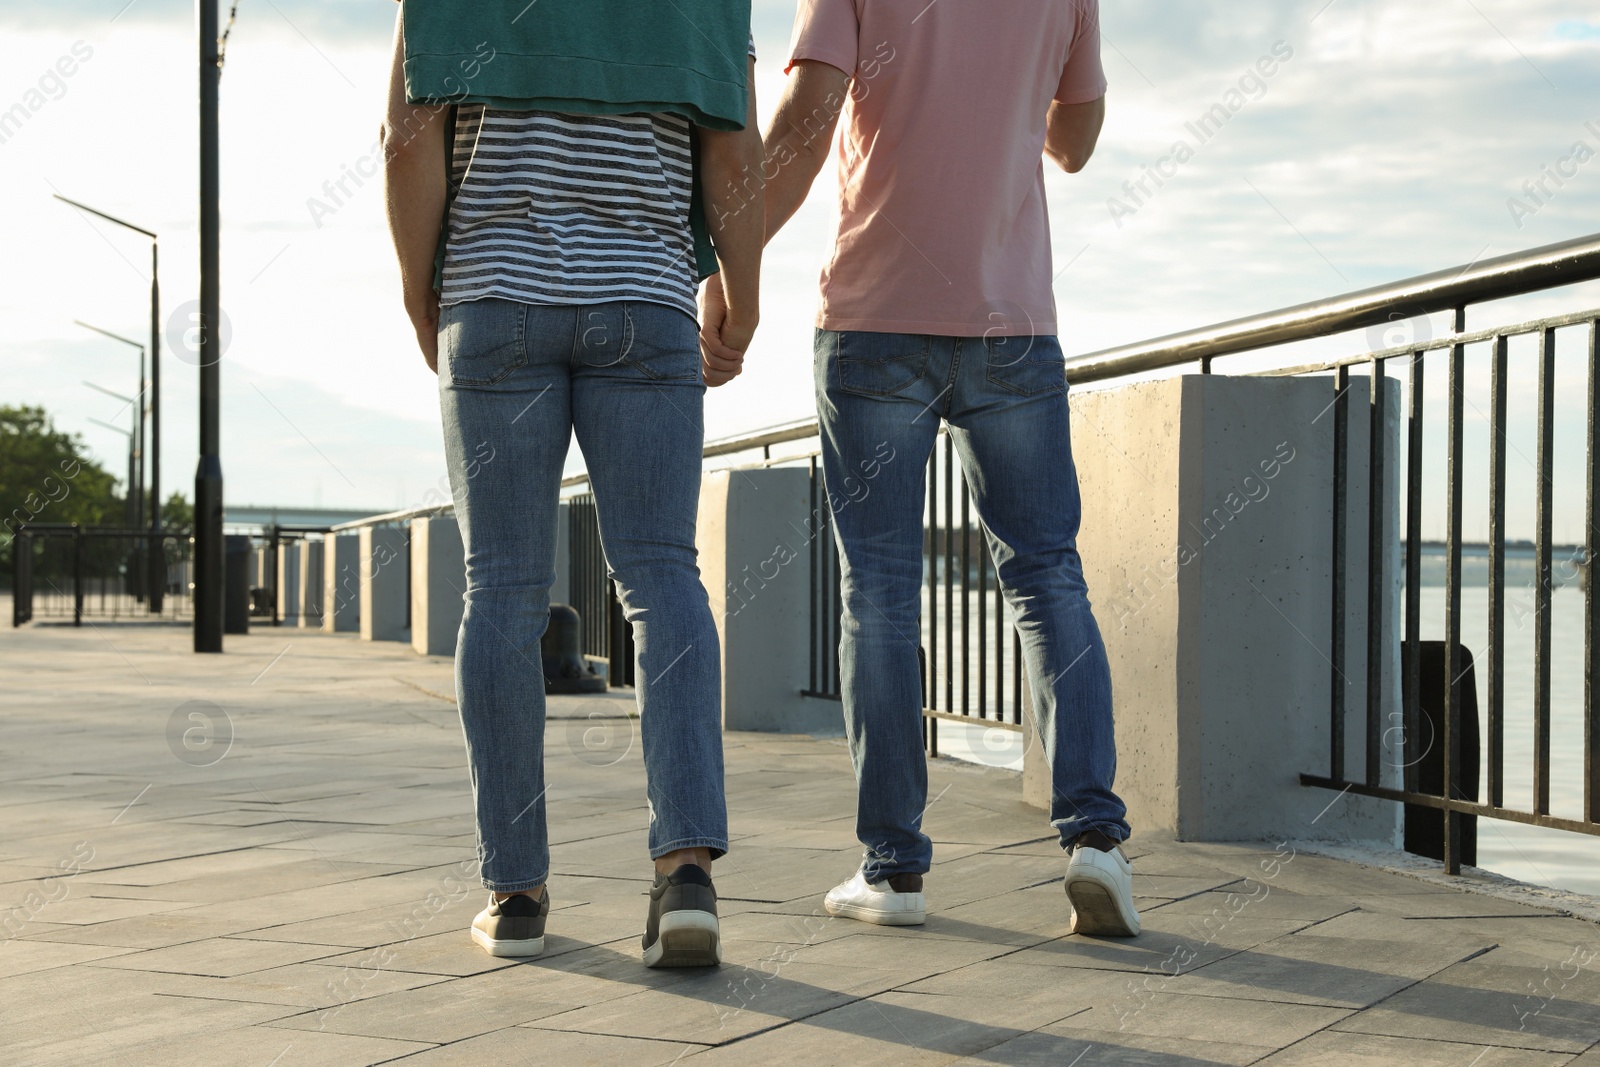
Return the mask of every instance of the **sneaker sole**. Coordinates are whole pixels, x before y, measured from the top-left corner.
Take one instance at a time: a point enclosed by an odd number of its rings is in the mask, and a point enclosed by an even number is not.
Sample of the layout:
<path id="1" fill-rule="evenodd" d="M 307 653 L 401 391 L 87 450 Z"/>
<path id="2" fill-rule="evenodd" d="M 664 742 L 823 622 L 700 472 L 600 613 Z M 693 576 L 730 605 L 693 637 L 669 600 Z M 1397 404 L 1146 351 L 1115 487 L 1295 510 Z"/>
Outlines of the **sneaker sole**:
<path id="1" fill-rule="evenodd" d="M 643 951 L 643 963 L 650 968 L 717 966 L 721 962 L 719 922 L 715 915 L 701 911 L 671 911 L 661 919 L 656 942 Z"/>
<path id="2" fill-rule="evenodd" d="M 1124 914 L 1116 892 L 1091 876 L 1080 875 L 1068 880 L 1065 887 L 1068 898 L 1074 910 L 1071 932 L 1077 934 L 1130 937 L 1140 934 L 1141 925 L 1136 915 L 1130 917 Z"/>
<path id="3" fill-rule="evenodd" d="M 472 940 L 492 956 L 515 958 L 535 957 L 541 954 L 544 947 L 544 937 L 529 939 L 510 939 L 498 940 L 490 937 L 478 928 L 472 927 L 471 932 Z"/>
<path id="4" fill-rule="evenodd" d="M 825 909 L 830 915 L 858 920 L 878 925 L 893 926 L 912 926 L 925 924 L 925 910 L 891 912 L 848 903 L 825 900 Z"/>

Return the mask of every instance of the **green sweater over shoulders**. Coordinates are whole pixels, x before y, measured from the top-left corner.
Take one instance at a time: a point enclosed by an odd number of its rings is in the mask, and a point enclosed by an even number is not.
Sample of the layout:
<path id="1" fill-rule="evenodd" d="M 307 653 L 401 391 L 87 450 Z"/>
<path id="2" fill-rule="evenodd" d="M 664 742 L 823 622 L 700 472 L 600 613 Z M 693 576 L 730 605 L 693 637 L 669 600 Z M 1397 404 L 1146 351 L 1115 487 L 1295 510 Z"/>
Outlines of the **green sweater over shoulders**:
<path id="1" fill-rule="evenodd" d="M 598 115 L 666 112 L 682 116 L 697 126 L 717 130 L 743 129 L 748 107 L 747 62 L 751 1 L 743 0 L 402 0 L 407 101 L 429 105 L 475 103 L 496 109 Z M 699 166 L 696 158 L 692 218 L 698 272 L 703 278 L 717 270 L 699 194 Z"/>
<path id="2" fill-rule="evenodd" d="M 585 114 L 674 113 L 710 130 L 742 129 L 747 107 L 746 63 L 751 0 L 505 0 L 404 0 L 405 72 L 408 99 L 414 103 L 480 103 L 497 109 L 554 111 Z"/>

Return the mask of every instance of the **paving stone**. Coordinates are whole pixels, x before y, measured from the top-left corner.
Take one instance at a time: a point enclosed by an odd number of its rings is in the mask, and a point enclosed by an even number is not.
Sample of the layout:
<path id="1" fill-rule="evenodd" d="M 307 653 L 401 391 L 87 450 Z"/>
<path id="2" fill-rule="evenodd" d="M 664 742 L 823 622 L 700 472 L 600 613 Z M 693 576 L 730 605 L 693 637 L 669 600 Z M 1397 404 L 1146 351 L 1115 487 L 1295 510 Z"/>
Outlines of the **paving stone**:
<path id="1" fill-rule="evenodd" d="M 471 975 L 343 1003 L 330 1009 L 313 1011 L 273 1023 L 276 1027 L 383 1037 L 440 1044 L 455 1041 L 569 1011 L 576 1006 L 573 1002 L 554 999 L 502 982 L 490 983 Z"/>
<path id="2" fill-rule="evenodd" d="M 124 1062 L 134 1064 L 156 1063 L 187 1064 L 258 1064 L 273 1067 L 345 1067 L 390 1062 L 433 1047 L 423 1043 L 339 1034 L 330 1032 L 286 1034 L 283 1030 L 264 1026 L 253 1026 L 139 1044 L 127 1049 Z"/>
<path id="3" fill-rule="evenodd" d="M 335 955 L 342 950 L 338 947 L 280 943 L 232 938 L 217 938 L 204 941 L 134 952 L 99 961 L 94 966 L 127 970 L 166 972 L 217 977 L 229 977 Z"/>
<path id="4" fill-rule="evenodd" d="M 305 1008 L 330 1009 L 353 1001 L 448 980 L 445 976 L 427 975 L 393 970 L 383 966 L 384 956 L 375 951 L 362 960 L 335 967 L 316 961 L 250 972 L 229 979 L 183 974 L 164 974 L 150 981 L 150 987 L 168 995 L 286 1005 Z"/>
<path id="5" fill-rule="evenodd" d="M 955 969 L 1011 952 L 1007 945 L 947 938 L 875 937 L 864 933 L 801 947 L 789 953 L 796 959 L 811 964 L 859 966 L 890 970 L 908 980 Z"/>
<path id="6" fill-rule="evenodd" d="M 133 950 L 92 945 L 68 944 L 39 940 L 13 938 L 0 943 L 0 978 L 4 978 L 113 957 Z"/>
<path id="7" fill-rule="evenodd" d="M 1409 1067 L 1534 1067 L 1556 1067 L 1563 1064 L 1581 1065 L 1581 1060 L 1570 1060 L 1567 1054 L 1562 1054 L 1457 1043 L 1348 1033 L 1330 1030 L 1315 1034 L 1288 1048 L 1259 1061 L 1262 1067 L 1322 1067 L 1335 1063 L 1349 1067 L 1391 1067 L 1396 1064 L 1405 1064 Z"/>
<path id="8" fill-rule="evenodd" d="M 678 1063 L 700 1047 L 679 1043 L 523 1027 L 513 1027 L 418 1053 L 399 1062 L 406 1067 L 482 1067 L 486 1064 L 526 1065 L 536 1067 L 556 1063 L 563 1067 L 615 1067 L 618 1063 L 632 1067 L 656 1067 Z"/>
<path id="9" fill-rule="evenodd" d="M 196 908 L 196 903 L 191 901 L 149 900 L 98 896 L 70 895 L 60 901 L 47 904 L 37 914 L 54 924 L 82 926 L 135 916 L 144 916 Z"/>
<path id="10" fill-rule="evenodd" d="M 1181 915 L 1165 916 L 1158 909 L 1142 917 L 1143 931 L 1134 938 L 1087 937 L 1075 934 L 1021 950 L 1009 958 L 1019 963 L 1067 967 L 1081 967 L 1139 972 L 1158 976 L 1197 969 L 1248 948 L 1294 932 L 1306 924 L 1295 920 L 1259 919 L 1243 915 L 1206 925 L 1204 917 Z"/>
<path id="11" fill-rule="evenodd" d="M 6 1057 L 8 1062 L 59 1063 L 141 1062 L 121 1058 L 124 1051 L 143 1043 L 224 1031 L 280 1018 L 301 1009 L 282 1006 L 162 995 L 147 988 L 148 976 L 81 965 L 0 980 L 0 1000 L 7 1008 Z M 12 1020 L 26 1020 L 26 1026 L 16 1025 Z"/>
<path id="12" fill-rule="evenodd" d="M 726 968 L 686 970 L 659 988 L 646 989 L 619 999 L 539 1020 L 538 1027 L 707 1044 L 722 1044 L 792 1020 L 804 1018 L 892 988 L 898 979 L 889 973 L 864 967 L 823 966 L 794 961 L 781 968 L 776 976 Z"/>
<path id="13" fill-rule="evenodd" d="M 1086 1031 L 1128 1032 L 1150 1036 L 1258 1046 L 1268 1050 L 1280 1048 L 1342 1020 L 1351 1014 L 1346 1009 L 1233 998 L 1190 996 L 1168 990 L 1182 982 L 1181 976 L 1164 986 L 1159 980 L 1140 990 L 1129 991 L 1072 1018 L 1073 1027 Z"/>
<path id="14" fill-rule="evenodd" d="M 1338 1024 L 1337 1029 L 1353 1032 L 1570 1053 L 1585 1052 L 1600 1034 L 1600 976 L 1575 962 L 1565 969 L 1544 959 L 1505 948 L 1498 948 L 1453 966 Z"/>
<path id="15" fill-rule="evenodd" d="M 942 1064 L 998 1046 L 1026 1033 L 1029 1022 L 1054 1012 L 1007 1012 L 1002 1006 L 936 995 L 890 992 L 821 1012 L 789 1025 L 695 1057 L 708 1064 L 766 1062 L 805 1064 L 832 1064 L 847 1063 Z M 1010 1017 L 1018 1020 L 1017 1026 L 983 1020 Z M 1063 1015 L 1074 1009 L 1062 1007 Z"/>
<path id="16" fill-rule="evenodd" d="M 1234 887 L 1205 892 L 1159 905 L 1161 911 L 1169 914 L 1201 915 L 1228 914 L 1238 910 L 1253 917 L 1301 920 L 1319 922 L 1358 909 L 1355 904 L 1336 896 L 1309 896 L 1255 884 L 1248 888 L 1239 883 Z M 1241 900 L 1249 901 L 1248 905 L 1241 905 Z"/>
<path id="17" fill-rule="evenodd" d="M 230 922 L 202 918 L 194 914 L 195 908 L 132 917 L 78 926 L 43 924 L 28 929 L 25 939 L 110 947 L 143 948 L 158 948 L 238 933 L 249 924 L 242 921 Z"/>
<path id="18" fill-rule="evenodd" d="M 1170 992 L 1352 1008 L 1365 1008 L 1480 951 L 1453 943 L 1395 942 L 1292 935 L 1275 939 L 1184 974 L 1164 987 Z"/>
<path id="19" fill-rule="evenodd" d="M 1229 1064 L 1241 1065 L 1256 1062 L 1264 1051 L 1260 1047 L 1188 1038 L 1169 1038 L 1119 1031 L 1092 1031 L 1073 1028 L 1077 1015 L 1059 1023 L 988 1048 L 978 1055 L 958 1061 L 962 1065 L 999 1064 L 1011 1067 L 1172 1067 L 1206 1067 Z"/>
<path id="20" fill-rule="evenodd" d="M 1068 1013 L 1111 1002 L 1125 993 L 1130 978 L 1122 973 L 1083 968 L 1064 972 L 1059 968 L 1016 962 L 1013 955 L 1002 958 L 982 961 L 910 983 L 896 990 L 944 997 L 951 1006 L 967 1001 L 992 1005 L 1011 1005 L 1017 1011 L 1054 1013 L 1049 1021 L 1065 1018 Z"/>

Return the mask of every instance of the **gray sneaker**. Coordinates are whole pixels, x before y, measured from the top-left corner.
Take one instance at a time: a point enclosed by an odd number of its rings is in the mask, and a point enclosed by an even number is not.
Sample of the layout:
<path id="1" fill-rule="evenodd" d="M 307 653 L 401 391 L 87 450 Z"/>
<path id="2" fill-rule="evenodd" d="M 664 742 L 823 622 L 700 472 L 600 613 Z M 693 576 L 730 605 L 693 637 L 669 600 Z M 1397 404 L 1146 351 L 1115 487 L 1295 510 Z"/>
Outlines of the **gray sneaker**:
<path id="1" fill-rule="evenodd" d="M 492 893 L 488 906 L 474 919 L 471 930 L 472 939 L 491 955 L 498 957 L 534 957 L 542 954 L 546 918 L 549 912 L 548 888 L 542 888 L 538 899 L 522 894 L 513 895 L 502 901 L 496 901 Z"/>
<path id="2" fill-rule="evenodd" d="M 720 933 L 717 912 L 717 896 L 709 873 L 695 864 L 683 864 L 669 875 L 657 873 L 651 890 L 646 932 L 642 940 L 642 958 L 647 967 L 689 967 L 714 966 L 720 963 Z"/>

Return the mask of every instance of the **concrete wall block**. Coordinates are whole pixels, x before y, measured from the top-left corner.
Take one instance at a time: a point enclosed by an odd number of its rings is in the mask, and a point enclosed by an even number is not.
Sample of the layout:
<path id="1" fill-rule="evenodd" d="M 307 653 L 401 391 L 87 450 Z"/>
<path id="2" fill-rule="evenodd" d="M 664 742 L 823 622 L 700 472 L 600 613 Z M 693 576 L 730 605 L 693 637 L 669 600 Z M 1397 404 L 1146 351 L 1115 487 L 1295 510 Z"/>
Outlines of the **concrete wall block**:
<path id="1" fill-rule="evenodd" d="M 559 505 L 558 515 L 554 579 L 550 593 L 550 603 L 555 604 L 570 604 L 571 589 L 570 584 L 570 514 L 569 505 L 564 502 Z"/>
<path id="2" fill-rule="evenodd" d="M 699 507 L 697 540 L 702 579 L 709 593 L 721 645 L 724 725 L 726 729 L 806 733 L 843 733 L 842 705 L 801 695 L 809 682 L 809 552 L 819 524 L 811 514 L 809 472 L 798 467 L 709 472 L 704 478 Z"/>
<path id="3" fill-rule="evenodd" d="M 300 599 L 300 557 L 297 543 L 293 541 L 279 541 L 277 553 L 276 591 L 280 625 L 297 626 L 301 612 Z"/>
<path id="4" fill-rule="evenodd" d="M 1079 545 L 1112 665 L 1119 747 L 1118 786 L 1135 825 L 1171 830 L 1186 839 L 1319 838 L 1392 842 L 1398 825 L 1397 805 L 1348 795 L 1328 809 L 1336 794 L 1299 785 L 1300 772 L 1327 772 L 1331 699 L 1332 379 L 1190 375 L 1073 395 L 1075 452 L 1086 509 Z M 1359 518 L 1361 551 L 1350 540 L 1349 651 L 1365 652 L 1366 405 L 1350 404 L 1350 508 Z M 1382 615 L 1398 625 L 1398 504 L 1392 493 L 1385 510 L 1384 550 L 1389 560 Z M 1365 703 L 1365 656 L 1347 657 L 1344 678 L 1358 679 L 1347 745 L 1359 750 Z M 1398 711 L 1398 645 L 1384 668 L 1382 715 Z M 1392 487 L 1398 454 L 1398 392 L 1390 391 L 1387 450 Z M 1347 762 L 1348 776 L 1360 774 L 1361 762 Z"/>
<path id="5" fill-rule="evenodd" d="M 301 609 L 298 624 L 301 628 L 321 628 L 323 624 L 323 603 L 325 588 L 325 581 L 323 572 L 324 542 L 306 539 L 298 544 L 299 561 L 298 568 L 299 588 L 298 597 Z"/>
<path id="6" fill-rule="evenodd" d="M 369 526 L 360 529 L 359 575 L 360 587 L 359 629 L 362 640 L 386 640 L 409 641 L 410 636 L 407 617 L 409 606 L 408 542 L 406 529 L 394 526 Z"/>
<path id="7" fill-rule="evenodd" d="M 361 537 L 355 532 L 329 534 L 324 543 L 323 577 L 324 581 L 322 627 L 325 632 L 356 632 L 360 631 L 361 575 Z"/>
<path id="8" fill-rule="evenodd" d="M 457 520 L 452 515 L 416 518 L 410 522 L 411 549 L 411 638 L 413 650 L 424 655 L 453 656 L 464 608 L 465 575 L 464 548 Z"/>

